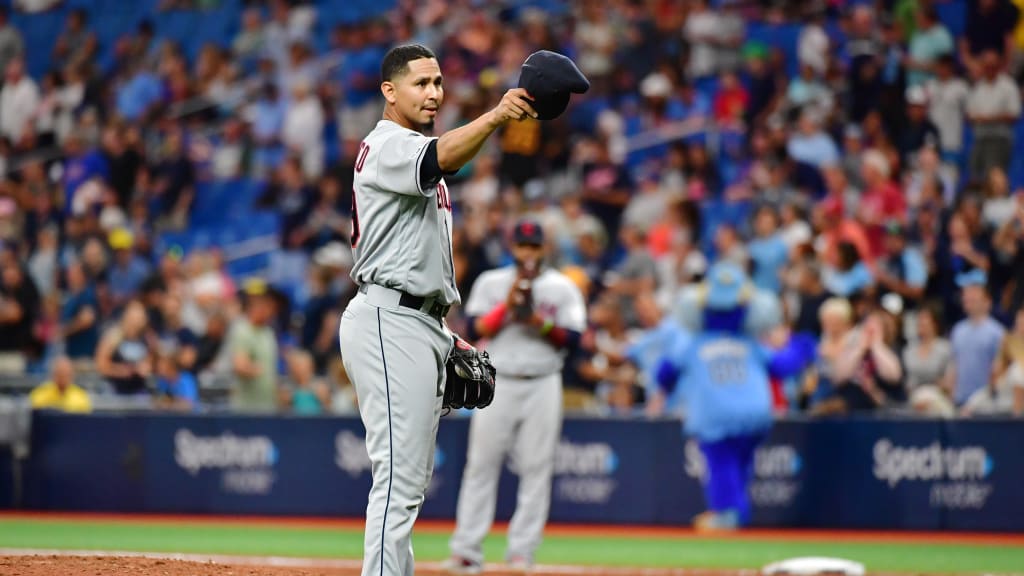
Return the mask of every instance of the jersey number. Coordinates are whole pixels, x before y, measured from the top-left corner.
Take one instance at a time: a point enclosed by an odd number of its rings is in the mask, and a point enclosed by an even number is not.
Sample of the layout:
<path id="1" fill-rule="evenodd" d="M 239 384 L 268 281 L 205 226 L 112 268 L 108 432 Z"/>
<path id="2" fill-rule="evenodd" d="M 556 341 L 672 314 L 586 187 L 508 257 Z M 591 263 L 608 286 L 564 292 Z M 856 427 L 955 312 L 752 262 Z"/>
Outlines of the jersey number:
<path id="1" fill-rule="evenodd" d="M 360 142 L 359 147 L 357 154 L 355 166 L 355 170 L 358 174 L 362 171 L 365 161 L 369 151 L 369 146 L 364 142 Z"/>
<path id="2" fill-rule="evenodd" d="M 444 182 L 439 182 L 437 186 L 437 206 L 438 210 L 444 209 L 450 212 L 451 210 L 451 203 L 447 187 Z"/>
<path id="3" fill-rule="evenodd" d="M 350 239 L 350 243 L 352 247 L 356 247 L 360 234 L 358 213 L 356 199 L 356 193 L 353 187 L 351 207 L 352 217 L 352 231 Z M 359 174 L 362 170 L 369 151 L 369 146 L 364 142 L 360 142 L 355 165 L 355 172 Z"/>
<path id="4" fill-rule="evenodd" d="M 709 375 L 713 384 L 721 386 L 732 385 L 741 385 L 747 382 L 747 373 L 746 366 L 743 360 L 733 357 L 724 357 L 717 359 L 711 360 L 707 366 Z"/>

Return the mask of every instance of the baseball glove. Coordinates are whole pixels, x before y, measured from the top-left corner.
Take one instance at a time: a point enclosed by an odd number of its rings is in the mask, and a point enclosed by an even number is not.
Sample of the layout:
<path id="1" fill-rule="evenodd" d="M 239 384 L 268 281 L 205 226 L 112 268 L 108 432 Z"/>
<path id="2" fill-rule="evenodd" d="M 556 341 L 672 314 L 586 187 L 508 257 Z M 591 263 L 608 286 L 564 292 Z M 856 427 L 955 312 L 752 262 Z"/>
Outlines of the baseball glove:
<path id="1" fill-rule="evenodd" d="M 478 350 L 459 337 L 454 335 L 455 344 L 446 362 L 447 379 L 443 399 L 443 408 L 454 409 L 466 408 L 470 409 L 487 407 L 493 400 L 495 392 L 495 381 L 496 371 L 491 363 L 487 352 Z"/>

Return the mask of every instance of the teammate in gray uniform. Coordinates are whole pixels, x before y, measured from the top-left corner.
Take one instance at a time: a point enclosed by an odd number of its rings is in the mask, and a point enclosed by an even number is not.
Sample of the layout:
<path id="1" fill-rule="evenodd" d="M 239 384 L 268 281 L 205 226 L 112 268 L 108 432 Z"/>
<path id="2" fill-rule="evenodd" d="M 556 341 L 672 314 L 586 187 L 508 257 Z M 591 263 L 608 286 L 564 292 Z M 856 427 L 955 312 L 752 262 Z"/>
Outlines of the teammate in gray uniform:
<path id="1" fill-rule="evenodd" d="M 577 345 L 587 319 L 583 293 L 568 277 L 554 269 L 542 267 L 544 237 L 540 223 L 530 220 L 519 221 L 513 232 L 513 253 L 515 265 L 485 272 L 475 281 L 465 307 L 471 326 L 468 338 L 491 339 L 484 345 L 497 371 L 497 394 L 490 408 L 472 414 L 467 461 L 459 495 L 456 528 L 450 543 L 452 555 L 444 566 L 452 574 L 480 574 L 483 560 L 481 544 L 493 524 L 499 476 L 506 455 L 510 455 L 514 470 L 519 476 L 517 503 L 509 528 L 506 561 L 514 570 L 530 570 L 548 516 L 554 456 L 562 424 L 562 369 L 566 349 Z"/>
<path id="2" fill-rule="evenodd" d="M 443 320 L 450 306 L 461 301 L 455 284 L 451 243 L 451 201 L 442 175 L 454 173 L 475 156 L 491 133 L 508 122 L 536 116 L 525 89 L 510 89 L 495 108 L 471 122 L 436 138 L 427 136 L 444 96 L 441 70 L 434 54 L 422 45 L 398 46 L 387 53 L 381 65 L 381 91 L 386 101 L 383 118 L 359 146 L 355 161 L 352 215 L 353 279 L 361 288 L 343 313 L 339 333 L 344 366 L 356 389 L 361 417 L 366 429 L 366 446 L 371 461 L 373 482 L 367 508 L 362 576 L 408 576 L 414 573 L 411 533 L 432 474 L 437 429 L 442 406 L 446 361 L 454 341 Z"/>

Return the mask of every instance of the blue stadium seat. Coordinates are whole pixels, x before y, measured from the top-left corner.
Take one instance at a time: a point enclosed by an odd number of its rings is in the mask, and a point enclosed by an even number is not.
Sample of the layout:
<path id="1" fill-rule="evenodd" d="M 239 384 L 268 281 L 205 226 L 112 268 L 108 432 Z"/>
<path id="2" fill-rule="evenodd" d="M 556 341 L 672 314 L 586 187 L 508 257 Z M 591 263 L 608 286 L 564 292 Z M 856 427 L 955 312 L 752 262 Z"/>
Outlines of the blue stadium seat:
<path id="1" fill-rule="evenodd" d="M 967 5 L 966 0 L 946 0 L 941 2 L 934 2 L 933 4 L 939 16 L 940 21 L 949 31 L 955 38 L 963 35 L 966 27 Z"/>

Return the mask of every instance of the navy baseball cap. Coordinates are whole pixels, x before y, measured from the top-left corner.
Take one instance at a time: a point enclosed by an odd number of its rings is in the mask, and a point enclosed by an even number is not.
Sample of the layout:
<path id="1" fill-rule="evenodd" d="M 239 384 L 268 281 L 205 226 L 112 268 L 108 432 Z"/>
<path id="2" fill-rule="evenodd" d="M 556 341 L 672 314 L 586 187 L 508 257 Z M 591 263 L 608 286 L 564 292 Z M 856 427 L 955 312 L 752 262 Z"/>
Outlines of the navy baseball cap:
<path id="1" fill-rule="evenodd" d="M 556 118 L 564 112 L 568 104 L 571 92 L 581 94 L 589 90 L 590 83 L 571 59 L 561 54 L 545 50 L 541 50 L 530 55 L 522 66 L 518 86 L 525 89 L 534 100 L 532 104 L 540 120 L 550 120 Z"/>
<path id="2" fill-rule="evenodd" d="M 518 222 L 513 231 L 513 241 L 517 244 L 528 244 L 540 246 L 544 244 L 544 234 L 542 226 L 537 221 L 529 219 L 525 219 Z"/>

